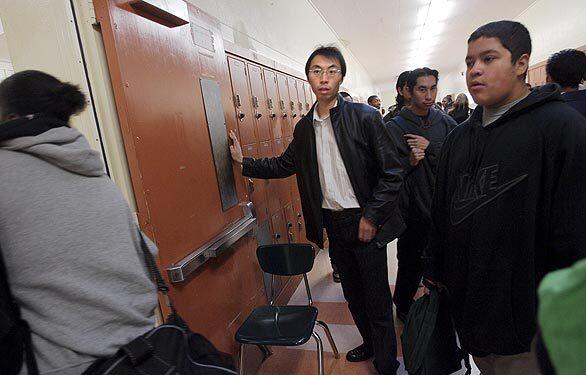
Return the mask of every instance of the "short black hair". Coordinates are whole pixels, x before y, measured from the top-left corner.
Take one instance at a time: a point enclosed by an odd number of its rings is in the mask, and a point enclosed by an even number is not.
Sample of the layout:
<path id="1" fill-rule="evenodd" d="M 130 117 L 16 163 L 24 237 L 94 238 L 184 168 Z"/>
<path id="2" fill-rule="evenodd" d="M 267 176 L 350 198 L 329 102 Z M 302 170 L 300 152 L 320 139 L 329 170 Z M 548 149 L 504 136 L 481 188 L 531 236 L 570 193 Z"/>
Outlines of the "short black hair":
<path id="1" fill-rule="evenodd" d="M 375 99 L 379 98 L 378 95 L 372 95 L 368 97 L 367 102 L 369 104 Z"/>
<path id="2" fill-rule="evenodd" d="M 28 70 L 16 73 L 7 78 L 0 83 L 0 109 L 3 116 L 14 114 L 21 116 L 32 114 L 48 114 L 67 122 L 72 115 L 80 112 L 86 107 L 86 97 L 77 86 L 67 83 L 62 82 L 56 78 L 44 72 L 33 70 Z"/>
<path id="3" fill-rule="evenodd" d="M 530 55 L 532 51 L 532 43 L 529 31 L 527 29 L 524 25 L 515 21 L 503 20 L 501 21 L 491 22 L 480 27 L 473 32 L 468 39 L 468 44 L 482 37 L 489 38 L 496 38 L 511 54 L 511 63 L 516 63 L 520 57 L 524 54 Z"/>
<path id="4" fill-rule="evenodd" d="M 311 62 L 315 57 L 319 55 L 339 60 L 342 77 L 345 77 L 346 73 L 346 63 L 344 58 L 341 52 L 337 47 L 331 46 L 321 46 L 313 51 L 309 57 L 306 63 L 305 67 L 305 71 L 307 78 L 309 75 L 309 71 L 311 66 Z"/>
<path id="5" fill-rule="evenodd" d="M 412 91 L 416 85 L 417 79 L 420 77 L 432 76 L 436 78 L 436 82 L 439 81 L 439 71 L 426 67 L 412 70 L 408 76 L 406 84 L 410 91 Z"/>
<path id="6" fill-rule="evenodd" d="M 568 87 L 577 88 L 582 81 L 586 78 L 586 53 L 575 49 L 566 49 L 552 55 L 547 62 L 546 71 L 553 81 L 563 87 Z"/>

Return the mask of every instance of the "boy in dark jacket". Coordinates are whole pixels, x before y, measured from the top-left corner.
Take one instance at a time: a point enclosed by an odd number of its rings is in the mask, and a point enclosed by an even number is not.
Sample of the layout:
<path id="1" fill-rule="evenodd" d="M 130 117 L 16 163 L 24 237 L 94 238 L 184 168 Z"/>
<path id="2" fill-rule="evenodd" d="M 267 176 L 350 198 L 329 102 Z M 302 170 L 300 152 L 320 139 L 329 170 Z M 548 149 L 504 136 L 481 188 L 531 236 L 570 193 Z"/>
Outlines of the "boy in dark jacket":
<path id="1" fill-rule="evenodd" d="M 432 282 L 445 284 L 449 291 L 452 314 L 463 348 L 472 354 L 477 365 L 484 374 L 538 374 L 539 370 L 529 347 L 536 331 L 537 287 L 545 274 L 556 269 L 567 267 L 584 256 L 586 245 L 586 195 L 582 189 L 586 180 L 586 120 L 565 104 L 556 86 L 548 85 L 529 91 L 524 82 L 531 52 L 531 40 L 528 30 L 518 22 L 500 21 L 482 26 L 469 37 L 466 60 L 468 89 L 478 106 L 468 121 L 455 128 L 444 144 L 439 163 L 432 209 L 432 235 L 424 277 Z"/>
<path id="2" fill-rule="evenodd" d="M 403 186 L 401 192 L 400 213 L 407 227 L 398 240 L 397 249 L 398 269 L 394 299 L 398 318 L 404 322 L 420 283 L 423 270 L 422 255 L 429 237 L 431 219 L 430 213 L 437 163 L 442 145 L 448 134 L 457 124 L 450 116 L 434 107 L 437 94 L 438 71 L 427 68 L 414 69 L 406 79 L 405 89 L 411 99 L 408 105 L 402 109 L 398 115 L 385 124 L 393 137 L 405 172 Z"/>
<path id="3" fill-rule="evenodd" d="M 581 51 L 573 49 L 567 49 L 554 54 L 549 58 L 546 66 L 547 80 L 548 83 L 556 83 L 561 86 L 562 96 L 568 105 L 572 106 L 586 118 L 586 90 L 579 90 L 579 86 L 586 77 L 586 54 Z"/>

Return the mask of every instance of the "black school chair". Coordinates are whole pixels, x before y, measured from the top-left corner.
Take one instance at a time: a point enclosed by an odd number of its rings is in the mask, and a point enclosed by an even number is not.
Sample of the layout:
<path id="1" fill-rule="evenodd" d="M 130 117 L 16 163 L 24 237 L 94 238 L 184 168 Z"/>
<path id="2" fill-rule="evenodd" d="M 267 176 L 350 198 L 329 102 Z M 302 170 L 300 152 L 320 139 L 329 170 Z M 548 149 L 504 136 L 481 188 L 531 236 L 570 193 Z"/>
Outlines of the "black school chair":
<path id="1" fill-rule="evenodd" d="M 240 375 L 244 370 L 244 348 L 245 344 L 259 345 L 266 353 L 268 346 L 296 346 L 304 344 L 313 336 L 317 344 L 318 368 L 318 374 L 324 375 L 323 345 L 321 338 L 315 330 L 315 325 L 323 327 L 337 360 L 339 357 L 339 353 L 328 327 L 325 323 L 318 320 L 318 309 L 312 306 L 312 298 L 306 274 L 313 268 L 314 258 L 314 248 L 308 244 L 276 244 L 257 247 L 257 257 L 262 270 L 272 275 L 271 282 L 271 296 L 270 305 L 261 306 L 254 309 L 236 333 L 235 338 L 240 344 Z M 295 306 L 274 306 L 274 275 L 291 276 L 303 274 L 309 305 Z"/>

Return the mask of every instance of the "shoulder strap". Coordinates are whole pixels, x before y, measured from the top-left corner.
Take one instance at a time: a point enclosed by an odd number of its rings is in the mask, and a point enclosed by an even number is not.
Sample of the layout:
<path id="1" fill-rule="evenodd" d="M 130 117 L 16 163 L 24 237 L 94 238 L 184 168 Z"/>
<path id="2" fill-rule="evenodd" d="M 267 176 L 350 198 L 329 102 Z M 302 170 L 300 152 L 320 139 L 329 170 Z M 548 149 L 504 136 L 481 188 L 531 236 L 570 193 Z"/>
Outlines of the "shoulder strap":
<path id="1" fill-rule="evenodd" d="M 404 133 L 409 133 L 407 121 L 402 117 L 399 114 L 391 119 L 391 121 L 395 122 L 401 129 Z"/>
<path id="2" fill-rule="evenodd" d="M 2 301 L 3 309 L 5 308 L 9 311 L 0 311 L 1 329 L 0 336 L 9 335 L 13 333 L 15 337 L 19 337 L 23 340 L 24 348 L 24 357 L 29 375 L 39 375 L 38 368 L 34 354 L 30 328 L 27 321 L 21 319 L 20 309 L 11 292 L 8 280 L 7 270 L 3 259 L 1 247 L 0 248 L 0 294 L 5 301 Z M 16 357 L 14 360 L 18 360 Z"/>
<path id="3" fill-rule="evenodd" d="M 168 304 L 171 309 L 173 315 L 177 315 L 175 307 L 170 298 L 168 294 L 169 289 L 161 275 L 154 258 L 148 247 L 144 238 L 141 230 L 137 228 L 138 235 L 141 243 L 141 249 L 143 253 L 145 260 L 146 265 L 152 279 L 155 283 L 157 287 L 157 290 L 163 294 Z"/>

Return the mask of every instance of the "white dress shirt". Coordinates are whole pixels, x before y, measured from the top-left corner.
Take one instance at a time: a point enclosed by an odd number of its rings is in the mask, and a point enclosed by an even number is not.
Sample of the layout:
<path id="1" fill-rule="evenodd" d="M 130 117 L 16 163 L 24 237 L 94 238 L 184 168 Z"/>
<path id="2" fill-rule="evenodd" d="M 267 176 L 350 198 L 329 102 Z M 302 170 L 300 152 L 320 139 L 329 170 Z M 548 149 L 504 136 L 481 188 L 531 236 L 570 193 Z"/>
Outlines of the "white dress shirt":
<path id="1" fill-rule="evenodd" d="M 360 207 L 351 184 L 336 141 L 331 120 L 329 113 L 325 118 L 319 118 L 317 107 L 314 109 L 313 122 L 315 132 L 317 157 L 320 183 L 322 192 L 322 208 L 335 211 L 351 208 L 358 208 Z"/>

